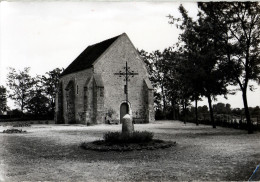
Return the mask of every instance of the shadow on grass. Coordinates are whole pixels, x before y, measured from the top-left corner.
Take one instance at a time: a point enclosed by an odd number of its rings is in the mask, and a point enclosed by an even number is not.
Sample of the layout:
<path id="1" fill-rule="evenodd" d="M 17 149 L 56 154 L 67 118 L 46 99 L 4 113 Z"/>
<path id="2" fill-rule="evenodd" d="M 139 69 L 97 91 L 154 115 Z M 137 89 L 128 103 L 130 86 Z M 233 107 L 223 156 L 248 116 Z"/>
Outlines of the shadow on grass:
<path id="1" fill-rule="evenodd" d="M 235 167 L 234 172 L 226 176 L 225 179 L 229 180 L 230 181 L 237 181 L 239 180 L 248 181 L 250 177 L 253 173 L 256 167 L 260 162 L 260 160 L 248 160 L 246 163 L 242 164 L 239 165 Z M 252 157 L 256 159 L 260 159 L 260 154 L 253 154 Z"/>
<path id="2" fill-rule="evenodd" d="M 59 160 L 69 161 L 92 162 L 109 161 L 113 161 L 121 163 L 130 162 L 133 160 L 138 161 L 157 161 L 161 158 L 165 158 L 165 153 L 169 153 L 172 150 L 176 150 L 176 147 L 163 149 L 159 149 L 154 151 L 150 150 L 136 151 L 131 151 L 119 152 L 111 151 L 104 153 L 106 154 L 95 151 L 89 150 L 85 150 L 80 147 L 80 142 L 71 144 L 63 145 L 50 140 L 46 140 L 42 138 L 35 137 L 31 138 L 21 136 L 14 136 L 10 137 L 8 136 L 4 139 L 5 143 L 4 148 L 5 148 L 4 155 L 11 157 L 6 160 L 9 166 L 15 165 L 19 165 L 23 166 L 25 164 L 36 163 L 40 161 L 50 161 L 50 163 L 54 163 Z"/>
<path id="3" fill-rule="evenodd" d="M 248 136 L 247 132 L 231 132 L 233 133 L 227 132 L 215 132 L 217 133 L 209 132 L 194 132 L 190 131 L 192 132 L 178 133 L 173 133 L 171 134 L 173 139 L 177 137 L 186 138 L 198 138 L 203 137 L 201 138 L 208 137 L 223 137 L 227 136 L 225 137 L 238 136 L 246 136 L 244 137 Z M 161 132 L 157 132 L 159 133 L 156 133 L 156 135 L 162 135 L 162 138 L 165 133 Z"/>
<path id="4" fill-rule="evenodd" d="M 157 127 L 156 129 L 170 130 L 174 130 L 178 131 L 187 130 L 195 131 L 204 130 L 209 130 L 213 129 L 212 126 L 209 125 L 200 127 L 200 124 L 199 126 L 193 125 L 188 125 L 180 128 L 172 127 Z M 224 128 L 220 126 L 218 126 L 213 130 L 218 131 L 219 129 L 228 131 L 232 132 L 233 131 L 242 131 L 240 132 L 246 131 L 246 130 L 231 128 L 226 128 L 226 127 Z"/>
<path id="5" fill-rule="evenodd" d="M 194 131 L 207 130 L 212 129 L 210 127 L 204 128 L 196 127 L 198 128 L 193 127 L 192 129 L 191 127 L 185 128 L 176 128 L 162 127 L 158 127 L 157 129 L 163 130 L 167 130 L 182 131 L 190 131 L 188 130 Z"/>

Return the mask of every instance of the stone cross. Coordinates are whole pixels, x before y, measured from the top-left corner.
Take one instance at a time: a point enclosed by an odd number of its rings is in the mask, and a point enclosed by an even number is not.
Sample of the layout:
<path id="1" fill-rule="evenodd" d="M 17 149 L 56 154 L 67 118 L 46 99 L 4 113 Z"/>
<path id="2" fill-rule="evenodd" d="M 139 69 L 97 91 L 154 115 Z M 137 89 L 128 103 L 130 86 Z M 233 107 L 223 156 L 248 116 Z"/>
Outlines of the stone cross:
<path id="1" fill-rule="evenodd" d="M 124 91 L 126 95 L 126 100 L 128 103 L 128 81 L 130 81 L 129 77 L 132 77 L 130 76 L 134 77 L 134 75 L 138 75 L 138 73 L 133 72 L 135 71 L 130 70 L 130 67 L 127 66 L 127 62 L 126 61 L 126 66 L 124 68 L 124 72 L 120 71 L 118 73 L 114 73 L 115 75 L 119 75 L 119 77 L 123 76 L 124 77 L 124 81 L 126 81 L 126 84 L 124 88 Z"/>

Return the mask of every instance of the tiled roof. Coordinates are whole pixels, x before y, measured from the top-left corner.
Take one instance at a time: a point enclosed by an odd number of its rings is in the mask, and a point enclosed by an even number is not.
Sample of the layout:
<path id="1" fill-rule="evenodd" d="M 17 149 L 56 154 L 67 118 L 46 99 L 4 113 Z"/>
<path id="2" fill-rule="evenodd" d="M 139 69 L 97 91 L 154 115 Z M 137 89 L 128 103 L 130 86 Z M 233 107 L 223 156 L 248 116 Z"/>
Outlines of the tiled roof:
<path id="1" fill-rule="evenodd" d="M 104 53 L 107 49 L 119 36 L 117 36 L 101 42 L 87 47 L 73 62 L 65 69 L 61 75 L 62 76 L 75 72 L 83 70 L 91 67 L 96 60 Z"/>

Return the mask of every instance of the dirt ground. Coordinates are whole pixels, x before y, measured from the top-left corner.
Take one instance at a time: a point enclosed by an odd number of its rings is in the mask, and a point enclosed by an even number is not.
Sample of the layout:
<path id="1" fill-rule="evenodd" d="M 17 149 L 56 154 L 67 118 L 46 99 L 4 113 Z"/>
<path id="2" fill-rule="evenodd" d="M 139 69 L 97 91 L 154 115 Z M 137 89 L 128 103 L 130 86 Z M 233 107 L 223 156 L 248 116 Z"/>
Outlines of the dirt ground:
<path id="1" fill-rule="evenodd" d="M 184 181 L 194 180 L 205 181 L 227 181 L 231 180 L 235 181 L 248 180 L 255 168 L 260 162 L 260 132 L 248 136 L 246 131 L 218 127 L 216 130 L 209 126 L 202 125 L 198 126 L 189 123 L 185 125 L 178 121 L 161 121 L 150 124 L 143 124 L 135 125 L 135 129 L 140 131 L 145 130 L 154 132 L 154 138 L 166 140 L 176 141 L 177 145 L 171 148 L 165 149 L 122 152 L 100 152 L 83 150 L 78 146 L 83 142 L 88 142 L 102 138 L 103 134 L 107 131 L 121 131 L 121 125 L 101 125 L 95 126 L 73 125 L 33 125 L 29 127 L 20 128 L 28 132 L 21 134 L 11 134 L 1 133 L 10 126 L 0 126 L 0 181 Z"/>

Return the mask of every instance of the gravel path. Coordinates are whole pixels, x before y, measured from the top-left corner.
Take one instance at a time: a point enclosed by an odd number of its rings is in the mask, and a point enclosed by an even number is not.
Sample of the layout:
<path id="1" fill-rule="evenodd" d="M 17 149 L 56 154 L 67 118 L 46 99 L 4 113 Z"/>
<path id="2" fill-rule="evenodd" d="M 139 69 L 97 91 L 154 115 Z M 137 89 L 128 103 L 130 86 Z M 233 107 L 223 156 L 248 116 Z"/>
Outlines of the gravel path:
<path id="1" fill-rule="evenodd" d="M 0 181 L 91 181 L 187 181 L 191 180 L 220 181 L 226 181 L 230 180 L 235 181 L 248 180 L 256 166 L 260 161 L 260 132 L 248 136 L 246 131 L 218 127 L 217 129 L 213 129 L 209 126 L 202 125 L 198 126 L 189 123 L 185 125 L 178 121 L 163 121 L 155 123 L 135 125 L 135 130 L 145 130 L 155 132 L 155 138 L 166 140 L 176 141 L 177 145 L 168 149 L 162 149 L 150 151 L 146 150 L 141 151 L 119 152 L 101 152 L 89 151 L 79 148 L 80 143 L 101 139 L 103 135 L 106 131 L 121 131 L 121 125 L 99 125 L 95 126 L 73 125 L 34 125 L 22 128 L 28 133 L 18 134 L 10 134 L 0 133 L 0 142 L 1 146 L 0 151 Z M 0 126 L 0 132 L 1 132 L 9 127 Z"/>

